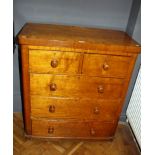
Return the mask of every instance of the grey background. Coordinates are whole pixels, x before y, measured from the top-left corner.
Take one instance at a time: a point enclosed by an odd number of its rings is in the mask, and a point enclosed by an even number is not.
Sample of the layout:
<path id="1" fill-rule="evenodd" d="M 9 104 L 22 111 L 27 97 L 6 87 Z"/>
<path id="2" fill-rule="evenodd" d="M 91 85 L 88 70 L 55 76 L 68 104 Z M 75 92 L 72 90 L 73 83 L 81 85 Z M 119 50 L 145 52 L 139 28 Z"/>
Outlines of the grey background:
<path id="1" fill-rule="evenodd" d="M 127 31 L 128 34 L 132 36 L 132 38 L 136 40 L 137 42 L 141 44 L 141 9 L 136 9 L 139 8 L 140 8 L 140 3 L 138 3 L 134 1 L 133 2 L 130 15 L 126 31 Z M 138 73 L 141 63 L 141 55 L 139 54 L 136 61 L 133 72 L 130 82 L 128 89 L 128 90 L 124 103 L 125 101 L 120 118 L 120 121 L 125 121 L 126 119 L 126 112 L 128 105 L 129 102 L 131 97 L 134 86 Z M 135 18 L 131 18 L 134 16 L 138 15 L 137 16 L 136 21 Z M 134 20 L 135 22 L 133 25 Z M 137 0 L 137 1 L 141 2 L 138 0 Z M 135 6 L 136 4 L 137 6 L 137 7 Z M 131 27 L 128 26 L 131 25 Z M 133 9 L 134 7 L 134 11 Z"/>
<path id="2" fill-rule="evenodd" d="M 133 40 L 134 38 L 137 42 L 141 43 L 141 8 L 138 13 L 138 17 L 137 18 L 136 23 L 132 37 L 133 37 Z"/>
<path id="3" fill-rule="evenodd" d="M 18 32 L 25 22 L 36 22 L 59 23 L 75 25 L 82 25 L 96 27 L 105 27 L 117 29 L 125 30 L 127 25 L 129 15 L 132 2 L 132 0 L 14 0 L 14 18 L 15 30 L 15 34 Z"/>
<path id="4" fill-rule="evenodd" d="M 14 0 L 14 28 L 15 36 L 19 32 L 23 25 L 27 22 L 51 23 L 71 25 L 77 25 L 82 26 L 97 27 L 113 29 L 121 30 L 125 31 L 130 23 L 129 22 L 129 18 L 131 14 L 131 10 L 133 6 L 132 0 Z M 17 44 L 13 58 L 13 111 L 16 112 L 21 111 L 22 107 L 21 101 L 20 86 L 19 73 L 18 50 Z M 140 42 L 140 12 L 136 23 L 135 27 L 132 28 L 133 32 L 133 38 Z"/>

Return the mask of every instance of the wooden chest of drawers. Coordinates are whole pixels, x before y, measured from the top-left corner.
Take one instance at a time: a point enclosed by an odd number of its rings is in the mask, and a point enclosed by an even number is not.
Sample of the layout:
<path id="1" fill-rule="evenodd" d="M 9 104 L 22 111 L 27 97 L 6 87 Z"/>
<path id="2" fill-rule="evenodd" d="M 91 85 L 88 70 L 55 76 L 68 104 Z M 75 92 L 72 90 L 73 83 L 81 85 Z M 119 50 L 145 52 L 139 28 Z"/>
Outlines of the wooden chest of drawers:
<path id="1" fill-rule="evenodd" d="M 121 111 L 136 58 L 140 50 L 140 46 L 125 33 L 120 31 L 99 29 L 81 27 L 43 24 L 38 24 L 28 23 L 23 28 L 18 36 L 21 52 L 22 78 L 24 117 L 25 131 L 28 136 L 36 137 L 57 138 L 93 139 L 108 139 L 113 137 L 115 132 Z"/>

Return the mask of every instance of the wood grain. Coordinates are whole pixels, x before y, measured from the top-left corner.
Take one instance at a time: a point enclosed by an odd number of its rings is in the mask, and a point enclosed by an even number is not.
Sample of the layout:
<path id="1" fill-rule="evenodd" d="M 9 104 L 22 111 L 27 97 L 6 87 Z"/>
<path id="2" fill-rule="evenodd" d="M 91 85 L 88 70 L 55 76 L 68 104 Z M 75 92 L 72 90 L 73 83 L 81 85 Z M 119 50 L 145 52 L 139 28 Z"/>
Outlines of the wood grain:
<path id="1" fill-rule="evenodd" d="M 109 122 L 111 123 L 100 121 L 101 122 L 95 121 L 83 121 L 75 120 L 77 121 L 64 120 L 58 121 L 60 120 L 55 120 L 38 119 L 36 120 L 32 120 L 32 134 L 35 136 L 54 137 L 81 137 L 79 138 L 86 137 L 101 137 L 99 138 L 113 137 L 114 135 L 114 127 L 113 122 Z M 49 129 L 52 129 L 52 132 L 49 132 Z"/>
<path id="2" fill-rule="evenodd" d="M 122 53 L 122 50 L 116 50 L 118 51 L 112 50 L 103 49 L 105 50 L 92 49 L 86 48 L 85 49 L 83 48 L 84 49 L 80 48 L 82 49 L 76 48 L 73 47 L 75 46 L 66 47 L 56 46 L 52 46 L 46 45 L 42 46 L 38 45 L 40 46 L 34 45 L 28 45 L 29 50 L 45 50 L 56 51 L 67 52 L 71 52 L 90 54 L 97 54 L 104 55 L 102 54 L 107 55 L 114 55 L 121 56 L 119 55 L 124 56 L 131 56 L 133 55 L 132 51 L 131 53 L 128 51 L 125 52 L 124 50 Z M 137 54 L 136 52 L 135 54 Z"/>
<path id="3" fill-rule="evenodd" d="M 79 49 L 91 49 L 114 51 L 128 52 L 135 53 L 139 53 L 140 51 L 140 45 L 128 36 L 127 33 L 120 31 L 91 28 L 72 26 L 57 25 L 47 24 L 27 23 L 22 30 L 19 35 L 19 44 L 36 45 L 54 46 L 59 47 L 71 47 Z"/>
<path id="4" fill-rule="evenodd" d="M 39 50 L 29 50 L 29 71 L 35 73 L 55 73 L 59 74 L 64 73 L 74 74 L 78 74 L 80 69 L 79 67 L 81 59 L 81 55 L 80 53 L 70 52 L 53 51 Z M 51 64 L 51 62 L 54 60 L 58 62 L 56 63 L 58 63 L 56 67 L 52 67 Z"/>
<path id="5" fill-rule="evenodd" d="M 106 55 L 90 54 L 86 54 L 84 55 L 83 66 L 82 73 L 88 75 L 93 76 L 108 77 L 121 78 L 125 78 L 125 77 L 127 74 L 130 64 L 132 57 L 117 56 L 111 55 Z"/>
<path id="6" fill-rule="evenodd" d="M 31 95 L 51 96 L 55 96 L 78 97 L 87 97 L 94 98 L 113 99 L 120 99 L 121 97 L 123 85 L 124 84 L 123 80 L 119 79 L 102 78 L 94 77 L 78 76 L 60 75 L 40 74 L 30 74 L 30 83 L 31 83 L 30 87 L 30 91 Z M 51 90 L 50 88 L 51 84 L 55 84 L 56 86 L 55 90 Z M 99 87 L 103 87 L 103 92 L 99 93 Z"/>
<path id="7" fill-rule="evenodd" d="M 111 121 L 115 120 L 117 116 L 116 115 L 120 101 L 118 100 L 110 100 L 112 101 L 107 100 L 99 99 L 79 98 L 62 98 L 50 97 L 31 96 L 31 116 L 37 118 L 41 118 L 60 119 L 58 118 L 64 119 L 71 118 L 69 119 L 88 120 L 94 120 Z M 54 109 L 53 111 L 49 111 L 51 105 L 52 107 L 53 105 Z M 87 107 L 87 111 L 86 109 Z"/>
<path id="8" fill-rule="evenodd" d="M 44 24 L 37 24 L 27 23 L 18 36 L 19 42 L 21 46 L 22 64 L 23 90 L 24 118 L 26 135 L 33 137 L 40 137 L 56 139 L 61 138 L 80 139 L 78 138 L 89 139 L 109 139 L 114 135 L 119 118 L 134 66 L 138 53 L 140 53 L 140 45 L 131 38 L 124 32 L 120 31 L 71 26 Z M 81 144 L 74 148 L 78 148 Z"/>
<path id="9" fill-rule="evenodd" d="M 27 134 L 31 134 L 31 124 L 30 113 L 31 109 L 30 104 L 30 82 L 28 69 L 29 67 L 28 56 L 29 58 L 28 51 L 28 47 L 24 45 L 22 45 L 21 48 L 21 54 L 22 76 L 22 93 L 24 110 L 24 117 L 25 127 L 25 131 Z"/>

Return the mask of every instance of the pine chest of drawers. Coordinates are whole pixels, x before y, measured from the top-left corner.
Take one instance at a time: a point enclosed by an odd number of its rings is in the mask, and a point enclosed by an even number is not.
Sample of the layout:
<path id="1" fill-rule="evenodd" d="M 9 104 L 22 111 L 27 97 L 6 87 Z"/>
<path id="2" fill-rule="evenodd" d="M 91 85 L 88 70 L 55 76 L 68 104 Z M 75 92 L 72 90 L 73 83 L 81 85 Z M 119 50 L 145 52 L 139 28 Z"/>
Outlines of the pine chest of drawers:
<path id="1" fill-rule="evenodd" d="M 140 50 L 140 46 L 125 33 L 120 31 L 70 26 L 43 24 L 37 24 L 30 23 L 25 24 L 18 37 L 21 51 L 22 79 L 23 104 L 24 112 L 24 122 L 26 135 L 34 137 L 53 138 L 95 139 L 108 139 L 113 137 L 116 129 L 121 111 L 136 58 Z"/>

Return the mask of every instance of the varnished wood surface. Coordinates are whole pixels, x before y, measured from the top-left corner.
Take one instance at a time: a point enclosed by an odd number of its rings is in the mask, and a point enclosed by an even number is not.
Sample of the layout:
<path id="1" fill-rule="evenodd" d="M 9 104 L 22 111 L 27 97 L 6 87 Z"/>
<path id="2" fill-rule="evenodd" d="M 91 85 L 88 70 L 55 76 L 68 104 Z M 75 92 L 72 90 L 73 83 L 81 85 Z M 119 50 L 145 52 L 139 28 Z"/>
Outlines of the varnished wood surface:
<path id="1" fill-rule="evenodd" d="M 140 151 L 139 151 L 128 126 L 126 125 L 119 124 L 116 131 L 114 140 L 112 141 L 85 141 L 65 140 L 60 140 L 54 141 L 52 140 L 34 139 L 27 138 L 23 135 L 26 133 L 24 133 L 22 117 L 21 113 L 14 113 L 13 122 L 13 129 L 14 127 L 13 134 L 13 154 L 16 155 L 140 155 Z"/>
<path id="2" fill-rule="evenodd" d="M 94 120 L 111 121 L 115 120 L 117 116 L 116 115 L 120 101 L 118 100 L 112 100 L 110 101 L 101 99 L 97 99 L 91 98 L 93 99 L 85 98 L 69 98 L 45 97 L 35 96 L 31 96 L 31 116 L 35 118 L 60 119 L 58 118 L 64 119 L 68 118 L 72 119 L 83 120 Z"/>
<path id="3" fill-rule="evenodd" d="M 22 46 L 21 47 L 21 57 L 22 73 L 22 93 L 23 93 L 22 95 L 23 99 L 24 115 L 25 128 L 25 132 L 28 134 L 31 134 L 31 124 L 30 113 L 31 109 L 30 104 L 30 82 L 29 71 L 29 67 L 28 56 L 29 58 L 28 47 L 24 45 Z"/>
<path id="4" fill-rule="evenodd" d="M 59 74 L 64 73 L 76 74 L 80 73 L 80 61 L 82 61 L 80 53 L 70 52 L 51 51 L 42 50 L 29 50 L 29 70 L 30 72 L 39 73 L 55 73 Z M 57 62 L 56 66 L 52 66 L 52 62 L 55 61 Z"/>
<path id="5" fill-rule="evenodd" d="M 72 47 L 81 49 L 93 49 L 104 50 L 108 50 L 123 51 L 121 52 L 127 51 L 132 53 L 136 53 L 140 52 L 140 45 L 130 38 L 126 33 L 121 31 L 111 30 L 99 29 L 82 27 L 72 26 L 57 25 L 45 24 L 41 24 L 27 23 L 24 27 L 20 33 L 19 38 L 19 43 L 21 44 L 34 45 L 56 46 L 61 47 L 59 46 L 66 47 Z"/>
<path id="6" fill-rule="evenodd" d="M 25 123 L 25 130 L 28 136 L 48 137 L 47 128 L 50 133 L 53 132 L 53 127 L 48 129 L 48 125 L 55 126 L 57 130 L 52 137 L 58 138 L 62 137 L 77 138 L 81 137 L 90 138 L 88 131 L 91 125 L 97 123 L 91 131 L 94 135 L 97 129 L 97 136 L 91 138 L 109 138 L 114 134 L 123 104 L 134 65 L 137 55 L 140 51 L 140 46 L 125 33 L 120 31 L 98 29 L 70 26 L 42 24 L 26 24 L 25 26 L 19 35 L 19 44 L 21 45 L 22 65 L 23 86 Z M 72 131 L 70 135 L 68 135 L 67 126 Z M 83 129 L 85 128 L 86 130 L 79 131 L 77 124 Z M 103 127 L 106 121 L 112 123 Z M 93 114 L 94 108 L 97 113 L 101 111 L 99 114 Z M 90 123 L 84 123 L 84 121 L 88 121 Z M 84 102 L 89 98 L 90 101 Z M 71 123 L 71 119 L 75 121 Z M 73 130 L 73 126 L 77 127 Z M 30 133 L 32 129 L 33 134 Z M 77 97 L 79 101 L 77 103 Z M 67 100 L 66 98 L 71 98 Z M 31 121 L 32 118 L 33 124 Z"/>
<path id="7" fill-rule="evenodd" d="M 38 119 L 33 119 L 32 122 L 32 135 L 36 136 L 45 137 L 52 137 L 73 138 L 73 136 L 76 140 L 76 138 L 85 139 L 83 138 L 91 139 L 91 137 L 96 138 L 94 137 L 99 137 L 100 139 L 104 138 L 113 137 L 114 135 L 114 131 L 115 127 L 113 122 L 94 121 L 88 121 L 70 120 L 56 120 Z"/>
<path id="8" fill-rule="evenodd" d="M 123 80 L 119 79 L 102 78 L 94 77 L 78 76 L 60 75 L 40 74 L 30 74 L 30 84 L 31 82 L 30 89 L 30 93 L 31 95 L 50 96 L 60 96 L 65 97 L 63 96 L 70 97 L 87 97 L 94 98 L 113 99 L 120 99 L 121 97 L 123 85 L 124 84 Z M 53 83 L 55 85 L 56 89 L 51 91 L 50 87 Z M 101 93 L 99 88 L 103 88 L 103 90 Z"/>
<path id="9" fill-rule="evenodd" d="M 130 57 L 119 56 L 109 55 L 90 54 L 89 54 L 85 54 L 84 57 L 83 64 L 82 73 L 87 75 L 94 76 L 106 77 L 123 78 L 127 75 L 127 72 L 132 58 Z"/>
<path id="10" fill-rule="evenodd" d="M 88 54 L 97 54 L 104 55 L 102 54 L 107 55 L 114 55 L 121 56 L 119 55 L 124 56 L 132 56 L 133 54 L 133 53 L 130 53 L 126 48 L 126 52 L 125 50 L 123 53 L 121 49 L 116 51 L 114 50 L 110 50 L 106 49 L 102 50 L 103 49 L 99 50 L 96 48 L 92 50 L 93 49 L 85 48 L 76 48 L 73 46 L 68 47 L 56 46 L 48 46 L 50 45 L 42 46 L 32 45 L 28 45 L 29 50 L 47 50 L 54 51 L 69 52 L 83 53 Z M 134 56 L 135 55 L 138 53 L 134 53 Z"/>
<path id="11" fill-rule="evenodd" d="M 92 76 L 108 77 L 123 78 L 126 76 L 132 57 L 130 56 L 127 57 L 123 56 L 106 55 L 90 54 L 83 54 L 75 52 L 68 52 L 44 50 L 29 50 L 29 71 L 33 73 L 42 73 L 63 74 L 61 73 L 70 74 L 80 74 L 80 73 Z M 57 66 L 52 66 L 52 64 L 51 64 L 54 60 L 57 62 Z M 82 63 L 82 66 L 79 65 Z"/>

